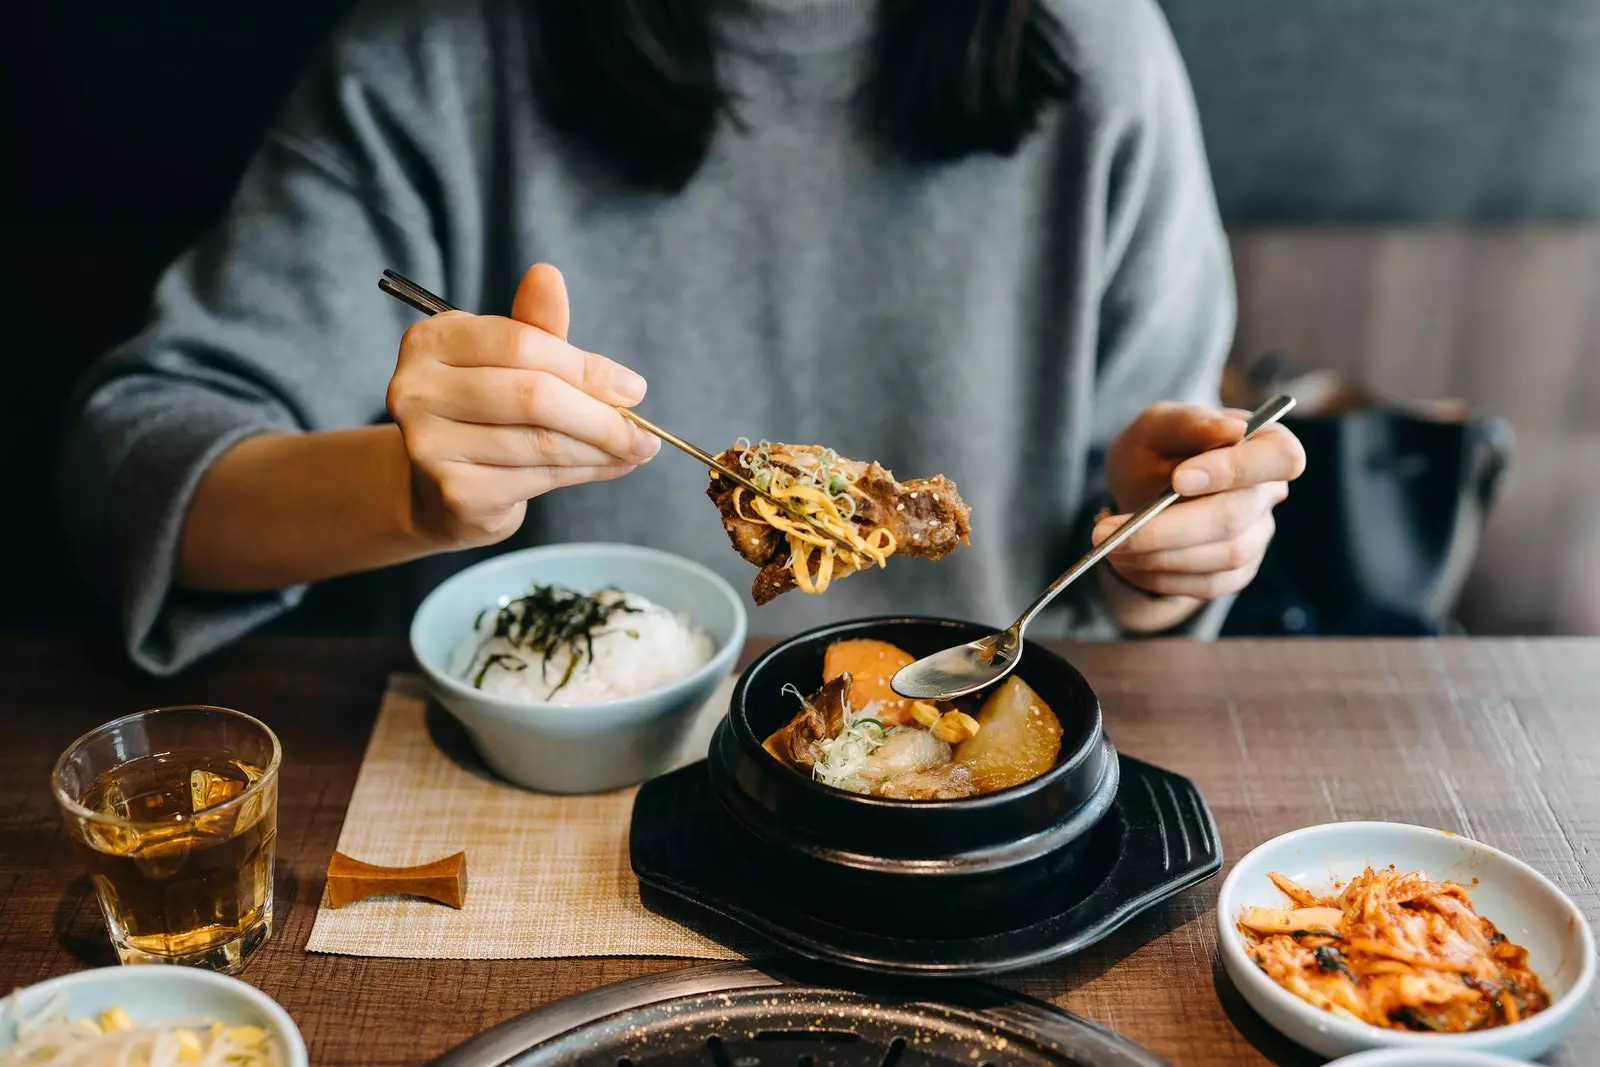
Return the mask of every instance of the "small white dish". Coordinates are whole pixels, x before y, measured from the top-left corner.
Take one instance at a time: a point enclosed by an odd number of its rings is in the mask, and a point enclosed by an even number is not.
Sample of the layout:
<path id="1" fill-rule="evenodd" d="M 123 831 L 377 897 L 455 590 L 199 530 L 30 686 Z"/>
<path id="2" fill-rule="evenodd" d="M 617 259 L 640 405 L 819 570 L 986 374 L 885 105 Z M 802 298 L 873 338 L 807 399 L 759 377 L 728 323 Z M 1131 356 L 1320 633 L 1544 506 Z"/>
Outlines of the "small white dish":
<path id="1" fill-rule="evenodd" d="M 1432 1051 L 1425 1049 L 1391 1049 L 1365 1051 L 1331 1062 L 1327 1067 L 1536 1067 L 1526 1061 L 1492 1054 L 1454 1051 Z"/>
<path id="2" fill-rule="evenodd" d="M 636 784 L 677 766 L 702 708 L 733 669 L 746 638 L 747 620 L 742 601 L 730 585 L 708 569 L 687 559 L 647 547 L 600 543 L 579 543 L 538 547 L 506 553 L 467 568 L 445 580 L 425 598 L 414 615 L 410 633 L 412 649 L 435 699 L 462 724 L 485 763 L 508 780 L 526 788 L 553 793 L 598 793 Z M 711 637 L 717 651 L 705 665 L 669 685 L 633 696 L 586 704 L 564 705 L 515 699 L 477 689 L 452 673 L 459 649 L 473 634 L 474 620 L 489 606 L 526 593 L 538 582 L 576 589 L 616 588 L 642 596 L 691 620 Z"/>
<path id="3" fill-rule="evenodd" d="M 1396 823 L 1352 822 L 1323 824 L 1295 831 L 1266 842 L 1241 859 L 1223 882 L 1216 909 L 1223 966 L 1244 998 L 1269 1024 L 1300 1045 L 1331 1058 L 1384 1047 L 1428 1052 L 1452 1064 L 1465 1063 L 1462 1054 L 1476 1052 L 1531 1059 L 1550 1049 L 1565 1036 L 1592 989 L 1597 966 L 1594 936 L 1578 906 L 1550 881 L 1523 862 L 1490 846 L 1439 830 Z M 1437 1034 L 1385 1029 L 1345 1019 L 1311 1005 L 1275 983 L 1249 958 L 1237 921 L 1248 906 L 1284 907 L 1287 901 L 1266 876 L 1275 870 L 1318 894 L 1332 893 L 1333 882 L 1346 882 L 1370 865 L 1377 869 L 1393 864 L 1401 871 L 1419 870 L 1434 880 L 1453 880 L 1466 886 L 1475 909 L 1515 943 L 1529 949 L 1529 965 L 1553 999 L 1546 1011 L 1509 1026 L 1461 1034 Z"/>
<path id="4" fill-rule="evenodd" d="M 189 967 L 154 965 L 103 967 L 50 979 L 20 990 L 14 1003 L 24 1017 L 37 1012 L 59 995 L 64 997 L 64 1009 L 69 1019 L 97 1018 L 101 1012 L 120 1006 L 137 1023 L 204 1018 L 217 1019 L 231 1026 L 256 1025 L 274 1037 L 284 1054 L 284 1067 L 308 1067 L 307 1047 L 289 1014 L 271 998 L 240 979 Z M 0 1053 L 16 1041 L 16 1019 L 6 1001 L 0 999 Z"/>

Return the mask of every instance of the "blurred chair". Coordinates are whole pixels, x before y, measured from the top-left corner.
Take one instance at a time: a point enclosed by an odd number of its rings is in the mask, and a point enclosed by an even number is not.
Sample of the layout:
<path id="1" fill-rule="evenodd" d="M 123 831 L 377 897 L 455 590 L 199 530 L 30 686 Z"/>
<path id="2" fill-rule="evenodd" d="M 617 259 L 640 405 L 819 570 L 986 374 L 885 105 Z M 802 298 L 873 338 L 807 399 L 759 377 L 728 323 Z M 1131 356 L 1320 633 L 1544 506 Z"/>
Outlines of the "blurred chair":
<path id="1" fill-rule="evenodd" d="M 1460 619 L 1474 632 L 1600 632 L 1600 401 L 1600 76 L 1600 5 L 1588 0 L 1228 0 L 1162 0 L 1194 82 L 1222 210 L 1232 233 L 1241 304 L 1235 355 L 1243 363 L 1277 350 L 1305 367 L 1331 368 L 1386 398 L 1463 399 L 1476 409 L 1507 417 L 1515 430 L 1516 452 L 1460 606 Z"/>

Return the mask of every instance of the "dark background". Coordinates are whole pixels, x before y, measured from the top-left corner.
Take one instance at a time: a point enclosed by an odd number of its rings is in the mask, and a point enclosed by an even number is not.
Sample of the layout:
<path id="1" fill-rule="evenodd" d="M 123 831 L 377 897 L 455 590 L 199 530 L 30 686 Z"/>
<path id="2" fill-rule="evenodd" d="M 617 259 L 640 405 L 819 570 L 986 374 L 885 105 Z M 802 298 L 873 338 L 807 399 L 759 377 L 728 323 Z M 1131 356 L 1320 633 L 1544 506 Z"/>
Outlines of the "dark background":
<path id="1" fill-rule="evenodd" d="M 1233 237 L 1241 291 L 1240 358 L 1281 347 L 1308 365 L 1336 368 L 1395 397 L 1453 396 L 1510 416 L 1519 433 L 1516 475 L 1488 533 L 1462 612 L 1478 631 L 1600 631 L 1599 505 L 1589 504 L 1600 462 L 1600 239 L 1600 2 L 1573 0 L 1166 0 L 1165 6 L 1195 82 L 1222 207 Z M 55 523 L 53 463 L 61 411 L 73 381 L 93 356 L 139 329 L 155 274 L 223 210 L 238 175 L 291 83 L 351 4 L 316 0 L 245 6 L 186 0 L 64 0 L 20 6 L 9 15 L 0 175 L 8 218 L 0 239 L 0 281 L 7 296 L 5 448 L 10 459 L 6 538 L 13 549 L 0 625 L 46 626 L 83 618 L 83 600 Z"/>

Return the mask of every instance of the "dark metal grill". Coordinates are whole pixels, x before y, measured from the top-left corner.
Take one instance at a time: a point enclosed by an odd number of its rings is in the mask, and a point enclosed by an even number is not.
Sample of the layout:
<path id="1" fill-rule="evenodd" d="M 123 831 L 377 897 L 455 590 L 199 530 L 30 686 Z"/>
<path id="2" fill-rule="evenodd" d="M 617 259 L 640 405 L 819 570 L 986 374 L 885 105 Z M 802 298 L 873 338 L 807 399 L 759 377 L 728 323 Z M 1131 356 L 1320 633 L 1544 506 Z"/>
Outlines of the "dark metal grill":
<path id="1" fill-rule="evenodd" d="M 1008 1028 L 979 1013 L 928 1005 L 889 1004 L 845 992 L 808 989 L 775 991 L 770 989 L 707 994 L 653 1005 L 582 1026 L 512 1061 L 518 1067 L 563 1067 L 606 1063 L 621 1067 L 981 1067 L 998 1063 L 1043 1067 L 1075 1062 L 1059 1055 L 1049 1044 L 1018 1028 Z"/>
<path id="2" fill-rule="evenodd" d="M 1112 1033 L 1046 1005 L 990 986 L 945 982 L 934 987 L 901 981 L 896 989 L 862 987 L 858 977 L 808 970 L 806 977 L 765 971 L 743 964 L 723 964 L 668 973 L 608 987 L 547 1006 L 490 1031 L 441 1058 L 433 1067 L 1011 1067 L 1164 1067 L 1162 1061 Z M 846 978 L 850 988 L 814 981 L 819 977 Z"/>

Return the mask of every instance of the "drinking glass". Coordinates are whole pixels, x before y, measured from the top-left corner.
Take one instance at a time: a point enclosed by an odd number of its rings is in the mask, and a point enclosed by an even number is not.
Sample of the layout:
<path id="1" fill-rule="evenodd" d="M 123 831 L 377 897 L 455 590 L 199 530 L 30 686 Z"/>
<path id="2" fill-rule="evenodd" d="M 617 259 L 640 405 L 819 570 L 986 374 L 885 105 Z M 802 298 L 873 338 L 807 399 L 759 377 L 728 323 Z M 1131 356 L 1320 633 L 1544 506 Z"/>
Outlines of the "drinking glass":
<path id="1" fill-rule="evenodd" d="M 80 737 L 60 756 L 52 776 L 52 787 L 74 847 L 90 871 L 114 947 L 123 963 L 170 963 L 196 966 L 231 974 L 239 972 L 271 934 L 280 744 L 270 729 L 249 715 L 221 707 L 191 705 L 152 709 L 112 721 Z"/>

